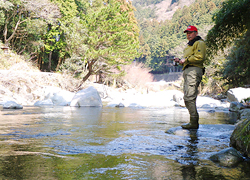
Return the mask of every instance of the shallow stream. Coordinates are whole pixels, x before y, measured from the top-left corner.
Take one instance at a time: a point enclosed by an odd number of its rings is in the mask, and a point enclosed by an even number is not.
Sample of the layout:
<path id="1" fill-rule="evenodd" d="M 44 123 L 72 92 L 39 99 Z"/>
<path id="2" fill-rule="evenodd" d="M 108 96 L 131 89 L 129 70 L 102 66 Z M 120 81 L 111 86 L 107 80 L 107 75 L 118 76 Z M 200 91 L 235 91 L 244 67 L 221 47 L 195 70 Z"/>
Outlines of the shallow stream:
<path id="1" fill-rule="evenodd" d="M 200 128 L 196 131 L 181 130 L 180 124 L 187 122 L 189 118 L 186 108 L 156 108 L 134 109 L 130 108 L 90 107 L 75 108 L 71 107 L 25 107 L 21 110 L 0 110 L 0 179 L 47 179 L 67 180 L 72 179 L 140 179 L 153 180 L 172 179 L 177 180 L 190 179 L 238 179 L 245 180 L 250 179 L 250 165 L 246 161 L 232 168 L 223 167 L 210 161 L 209 157 L 214 153 L 229 147 L 230 136 L 234 128 L 234 124 L 237 118 L 235 114 L 227 112 L 216 112 L 205 109 L 199 109 L 200 117 Z M 165 132 L 174 128 L 178 130 L 174 134 Z"/>

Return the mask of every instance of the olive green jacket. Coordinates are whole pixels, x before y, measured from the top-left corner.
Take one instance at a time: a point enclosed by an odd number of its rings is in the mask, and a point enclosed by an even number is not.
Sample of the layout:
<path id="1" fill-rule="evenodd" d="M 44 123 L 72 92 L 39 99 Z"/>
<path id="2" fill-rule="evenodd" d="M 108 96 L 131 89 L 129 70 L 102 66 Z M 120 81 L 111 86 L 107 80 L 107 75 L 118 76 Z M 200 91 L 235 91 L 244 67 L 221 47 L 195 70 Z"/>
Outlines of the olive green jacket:
<path id="1" fill-rule="evenodd" d="M 185 61 L 183 65 L 183 70 L 188 66 L 186 65 L 194 66 L 202 68 L 204 68 L 203 64 L 205 59 L 206 51 L 206 47 L 205 43 L 201 38 L 193 43 L 193 45 L 187 45 L 187 46 L 184 50 L 184 55 Z"/>

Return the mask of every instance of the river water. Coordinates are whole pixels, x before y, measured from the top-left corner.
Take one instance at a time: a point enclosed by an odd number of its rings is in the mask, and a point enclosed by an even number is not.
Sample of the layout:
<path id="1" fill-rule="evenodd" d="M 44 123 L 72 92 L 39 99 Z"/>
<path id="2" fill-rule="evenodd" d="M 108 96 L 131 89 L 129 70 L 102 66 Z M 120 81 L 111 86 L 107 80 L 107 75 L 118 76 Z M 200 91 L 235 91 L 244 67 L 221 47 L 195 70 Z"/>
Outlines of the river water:
<path id="1" fill-rule="evenodd" d="M 227 112 L 216 112 L 206 109 L 199 109 L 200 117 L 200 127 L 198 131 L 181 130 L 180 125 L 188 121 L 189 117 L 186 108 L 175 107 L 171 108 L 137 108 L 83 107 L 79 108 L 67 107 L 25 107 L 21 110 L 0 110 L 0 179 L 47 179 L 66 179 L 134 179 L 153 180 L 172 179 L 176 180 L 187 179 L 250 179 L 250 165 L 246 162 L 241 163 L 234 167 L 223 167 L 209 160 L 210 155 L 229 147 L 230 136 L 234 128 L 234 124 L 237 118 L 235 114 Z"/>

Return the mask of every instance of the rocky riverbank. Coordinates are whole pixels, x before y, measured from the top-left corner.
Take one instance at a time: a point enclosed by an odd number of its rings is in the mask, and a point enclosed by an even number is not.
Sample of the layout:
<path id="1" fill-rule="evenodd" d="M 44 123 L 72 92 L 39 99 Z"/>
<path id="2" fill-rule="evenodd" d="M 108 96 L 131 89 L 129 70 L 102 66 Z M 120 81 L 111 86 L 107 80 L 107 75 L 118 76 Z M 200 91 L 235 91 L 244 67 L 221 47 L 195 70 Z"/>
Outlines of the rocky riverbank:
<path id="1" fill-rule="evenodd" d="M 34 71 L 6 70 L 0 70 L 0 104 L 3 104 L 8 101 L 13 101 L 23 106 L 44 105 L 70 105 L 73 98 L 78 92 L 74 89 L 79 86 L 80 81 L 65 75 L 57 73 L 50 73 Z M 137 90 L 135 89 L 114 88 L 100 84 L 89 82 L 84 83 L 80 88 L 85 89 L 92 87 L 99 93 L 92 97 L 92 99 L 96 99 L 100 98 L 101 105 L 106 105 L 112 107 L 122 106 L 123 107 L 159 107 L 184 106 L 183 98 L 183 94 L 180 90 L 180 84 L 172 82 L 158 81 L 160 82 L 151 82 L 147 84 L 144 89 Z M 228 111 L 230 103 L 218 100 L 208 97 L 199 96 L 197 100 L 197 106 L 204 108 L 212 108 L 218 110 L 223 110 Z M 85 107 L 89 105 L 85 103 Z"/>
<path id="2" fill-rule="evenodd" d="M 0 104 L 5 108 L 11 108 L 16 109 L 25 108 L 25 106 L 99 106 L 120 107 L 143 108 L 147 107 L 154 108 L 164 108 L 176 106 L 184 106 L 183 98 L 183 94 L 180 89 L 180 84 L 172 82 L 161 81 L 148 83 L 144 89 L 137 90 L 135 89 L 130 89 L 114 88 L 100 84 L 89 82 L 83 83 L 81 90 L 75 90 L 75 87 L 78 87 L 80 82 L 77 80 L 65 75 L 53 73 L 45 73 L 37 71 L 3 70 L 0 70 L 0 75 Z M 221 111 L 234 111 L 239 113 L 239 120 L 233 133 L 232 133 L 230 145 L 233 149 L 229 149 L 219 153 L 210 159 L 218 161 L 224 166 L 232 166 L 247 158 L 244 157 L 250 157 L 250 110 L 248 109 L 244 100 L 250 97 L 250 88 L 236 88 L 228 91 L 227 98 L 219 100 L 210 97 L 198 96 L 197 101 L 197 107 L 205 109 L 210 112 Z M 231 157 L 231 162 L 227 159 Z"/>

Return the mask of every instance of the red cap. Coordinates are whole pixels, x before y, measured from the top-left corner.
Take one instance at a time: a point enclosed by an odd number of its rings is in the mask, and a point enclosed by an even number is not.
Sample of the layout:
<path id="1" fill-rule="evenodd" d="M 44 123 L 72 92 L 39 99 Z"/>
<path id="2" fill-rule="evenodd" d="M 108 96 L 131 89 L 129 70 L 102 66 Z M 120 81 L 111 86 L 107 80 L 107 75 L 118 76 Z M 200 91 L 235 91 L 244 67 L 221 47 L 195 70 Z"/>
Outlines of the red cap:
<path id="1" fill-rule="evenodd" d="M 188 26 L 186 30 L 183 32 L 186 33 L 188 31 L 194 31 L 198 32 L 197 28 L 194 26 Z"/>

